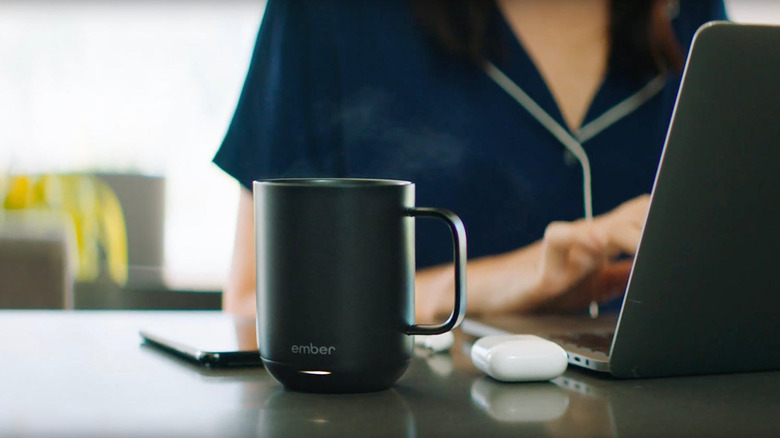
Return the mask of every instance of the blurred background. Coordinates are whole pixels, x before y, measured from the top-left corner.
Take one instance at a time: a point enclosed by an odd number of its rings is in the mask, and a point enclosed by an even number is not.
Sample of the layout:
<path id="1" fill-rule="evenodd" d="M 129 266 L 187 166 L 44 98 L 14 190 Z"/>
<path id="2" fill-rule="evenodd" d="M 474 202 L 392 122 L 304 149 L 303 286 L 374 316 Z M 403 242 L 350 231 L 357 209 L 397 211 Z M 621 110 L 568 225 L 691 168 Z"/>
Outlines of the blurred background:
<path id="1" fill-rule="evenodd" d="M 210 163 L 230 121 L 241 88 L 265 4 L 263 0 L 72 0 L 0 0 L 0 175 L 55 173 L 101 174 L 116 193 L 125 211 L 130 249 L 129 288 L 149 290 L 219 291 L 227 274 L 232 249 L 239 185 Z M 780 24 L 780 3 L 776 0 L 726 0 L 733 21 Z M 0 183 L 0 194 L 8 189 L 8 179 Z"/>

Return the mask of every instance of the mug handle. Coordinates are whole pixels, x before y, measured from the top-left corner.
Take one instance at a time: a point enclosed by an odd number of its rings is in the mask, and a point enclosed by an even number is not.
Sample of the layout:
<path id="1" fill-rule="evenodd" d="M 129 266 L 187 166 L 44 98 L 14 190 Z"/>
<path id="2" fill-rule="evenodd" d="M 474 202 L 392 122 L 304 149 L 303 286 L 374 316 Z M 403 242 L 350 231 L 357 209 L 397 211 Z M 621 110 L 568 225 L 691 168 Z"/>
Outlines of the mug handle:
<path id="1" fill-rule="evenodd" d="M 442 220 L 449 226 L 453 241 L 453 250 L 455 270 L 455 298 L 453 311 L 445 323 L 436 325 L 422 324 L 411 324 L 406 331 L 406 335 L 433 335 L 440 334 L 450 331 L 458 326 L 465 316 L 466 300 L 466 271 L 467 249 L 465 228 L 459 217 L 452 212 L 444 209 L 419 207 L 412 207 L 407 209 L 406 214 L 412 217 L 430 217 Z"/>

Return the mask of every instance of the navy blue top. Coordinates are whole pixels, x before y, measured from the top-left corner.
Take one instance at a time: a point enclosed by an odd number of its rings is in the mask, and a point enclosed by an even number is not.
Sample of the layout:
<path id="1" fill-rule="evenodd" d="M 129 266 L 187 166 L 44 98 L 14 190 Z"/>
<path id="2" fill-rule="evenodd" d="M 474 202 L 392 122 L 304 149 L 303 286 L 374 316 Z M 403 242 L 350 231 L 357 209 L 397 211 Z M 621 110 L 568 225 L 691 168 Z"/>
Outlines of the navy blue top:
<path id="1" fill-rule="evenodd" d="M 568 156 L 561 143 L 479 67 L 440 51 L 415 24 L 406 1 L 392 0 L 356 1 L 342 0 L 269 0 L 237 110 L 214 162 L 249 189 L 255 179 L 286 177 L 367 177 L 405 179 L 417 184 L 417 205 L 450 209 L 463 218 L 468 235 L 470 258 L 510 251 L 540 239 L 547 224 L 556 220 L 572 220 L 583 217 L 583 179 L 580 164 Z M 667 77 L 663 89 L 583 144 L 591 162 L 594 214 L 602 213 L 637 195 L 650 192 L 681 78 L 676 75 Z M 502 20 L 499 34 L 508 56 L 493 62 L 565 128 L 566 124 L 544 81 L 506 22 Z M 610 71 L 590 107 L 584 125 L 594 120 L 645 87 L 653 78 L 627 78 Z M 726 18 L 722 0 L 683 1 L 673 27 L 686 51 L 698 26 L 710 20 Z M 417 260 L 420 267 L 451 261 L 452 251 L 444 225 L 420 220 L 417 227 Z"/>

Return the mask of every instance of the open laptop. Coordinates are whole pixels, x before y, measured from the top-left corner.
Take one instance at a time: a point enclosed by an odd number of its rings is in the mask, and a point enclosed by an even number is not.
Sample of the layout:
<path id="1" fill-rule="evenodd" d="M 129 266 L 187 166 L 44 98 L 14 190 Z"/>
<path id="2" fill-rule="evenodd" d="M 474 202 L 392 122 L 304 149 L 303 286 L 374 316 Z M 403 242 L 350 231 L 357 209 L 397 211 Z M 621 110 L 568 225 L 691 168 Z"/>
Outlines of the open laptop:
<path id="1" fill-rule="evenodd" d="M 564 317 L 546 317 L 557 329 L 556 341 L 569 351 L 569 363 L 625 377 L 646 377 L 719 373 L 780 369 L 780 27 L 715 22 L 701 27 L 694 40 L 653 189 L 649 211 L 620 313 L 615 319 L 603 318 L 588 322 L 573 322 Z M 516 317 L 481 320 L 467 319 L 463 324 L 463 331 L 476 335 L 500 334 L 528 332 L 530 318 Z M 573 328 L 588 328 L 592 324 L 608 325 L 610 332 L 576 334 Z M 599 342 L 607 349 L 597 354 L 598 347 L 574 347 L 579 339 Z"/>

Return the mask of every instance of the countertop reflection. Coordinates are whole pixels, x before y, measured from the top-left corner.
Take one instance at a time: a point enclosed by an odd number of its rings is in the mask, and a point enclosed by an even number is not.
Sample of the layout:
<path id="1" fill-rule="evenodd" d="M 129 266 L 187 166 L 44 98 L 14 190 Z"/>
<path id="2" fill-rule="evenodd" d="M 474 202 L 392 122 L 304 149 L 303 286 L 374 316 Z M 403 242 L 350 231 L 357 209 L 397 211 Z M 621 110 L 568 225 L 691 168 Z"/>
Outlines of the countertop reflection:
<path id="1" fill-rule="evenodd" d="M 780 372 L 632 380 L 618 380 L 571 368 L 561 377 L 550 382 L 509 384 L 496 382 L 474 368 L 467 355 L 470 339 L 457 332 L 455 347 L 441 355 L 418 349 L 408 371 L 392 389 L 375 393 L 336 395 L 298 393 L 286 390 L 261 368 L 225 370 L 199 367 L 143 345 L 137 331 L 150 323 L 224 325 L 224 315 L 217 312 L 0 311 L 0 332 L 7 334 L 0 340 L 2 388 L 0 395 L 0 436 L 186 436 L 190 437 L 279 436 L 510 437 L 649 437 L 666 436 L 751 437 L 776 436 L 780 426 Z"/>

